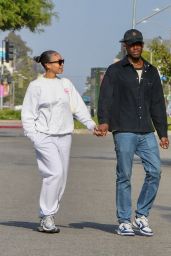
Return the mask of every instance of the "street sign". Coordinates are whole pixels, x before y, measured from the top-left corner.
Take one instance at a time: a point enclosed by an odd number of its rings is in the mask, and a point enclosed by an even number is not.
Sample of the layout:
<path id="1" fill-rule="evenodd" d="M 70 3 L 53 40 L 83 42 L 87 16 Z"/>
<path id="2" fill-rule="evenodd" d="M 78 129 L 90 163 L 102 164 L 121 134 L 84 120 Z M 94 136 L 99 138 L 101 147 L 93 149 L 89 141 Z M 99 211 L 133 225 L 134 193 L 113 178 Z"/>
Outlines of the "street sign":
<path id="1" fill-rule="evenodd" d="M 3 52 L 1 47 L 0 50 L 0 58 L 3 58 L 1 57 L 5 58 L 5 51 L 3 49 Z"/>
<path id="2" fill-rule="evenodd" d="M 14 46 L 13 42 L 11 42 L 7 40 L 5 40 L 5 59 L 8 64 L 9 62 L 10 61 L 14 59 Z"/>
<path id="3" fill-rule="evenodd" d="M 89 104 L 91 100 L 91 97 L 86 95 L 85 95 L 82 97 L 84 102 L 86 103 L 84 104 Z"/>
<path id="4" fill-rule="evenodd" d="M 1 83 L 0 85 L 0 97 L 3 97 L 4 95 L 4 87 Z"/>

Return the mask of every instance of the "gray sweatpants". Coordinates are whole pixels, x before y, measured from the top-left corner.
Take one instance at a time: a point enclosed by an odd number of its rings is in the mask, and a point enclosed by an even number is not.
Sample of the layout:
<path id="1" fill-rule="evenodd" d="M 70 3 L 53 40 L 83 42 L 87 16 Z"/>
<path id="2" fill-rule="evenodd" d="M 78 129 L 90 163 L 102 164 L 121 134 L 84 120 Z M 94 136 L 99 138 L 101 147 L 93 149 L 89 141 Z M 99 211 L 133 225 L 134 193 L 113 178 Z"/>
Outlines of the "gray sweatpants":
<path id="1" fill-rule="evenodd" d="M 40 195 L 40 216 L 51 215 L 56 213 L 59 208 L 59 204 L 65 189 L 67 178 L 69 162 L 70 155 L 70 151 L 72 139 L 72 135 L 71 134 L 56 136 L 52 136 L 41 133 L 36 134 L 36 140 L 34 141 L 34 145 L 36 153 L 36 157 L 40 173 L 43 179 L 42 184 Z"/>

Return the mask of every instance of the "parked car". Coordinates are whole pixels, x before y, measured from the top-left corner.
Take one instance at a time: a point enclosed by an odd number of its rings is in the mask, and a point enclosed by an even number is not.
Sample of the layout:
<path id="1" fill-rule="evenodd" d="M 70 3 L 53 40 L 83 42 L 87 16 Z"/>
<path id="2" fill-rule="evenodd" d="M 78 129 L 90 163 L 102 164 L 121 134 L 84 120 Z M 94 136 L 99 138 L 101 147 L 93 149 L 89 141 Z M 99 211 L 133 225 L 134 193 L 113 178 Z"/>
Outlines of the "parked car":
<path id="1" fill-rule="evenodd" d="M 14 110 L 22 110 L 22 105 L 16 105 L 15 107 L 14 105 Z"/>
<path id="2" fill-rule="evenodd" d="M 171 102 L 170 102 L 167 107 L 166 112 L 167 110 L 167 114 L 170 118 L 171 116 Z"/>

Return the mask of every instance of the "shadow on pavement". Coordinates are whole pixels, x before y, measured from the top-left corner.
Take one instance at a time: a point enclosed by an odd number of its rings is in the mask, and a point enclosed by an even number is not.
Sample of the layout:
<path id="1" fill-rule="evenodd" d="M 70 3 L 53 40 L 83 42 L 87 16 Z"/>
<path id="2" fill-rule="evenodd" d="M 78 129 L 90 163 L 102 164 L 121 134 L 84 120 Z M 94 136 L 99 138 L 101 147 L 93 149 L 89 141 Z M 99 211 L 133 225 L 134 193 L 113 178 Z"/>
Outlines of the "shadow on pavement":
<path id="1" fill-rule="evenodd" d="M 171 159 L 161 159 L 161 162 L 162 166 L 171 166 Z"/>
<path id="2" fill-rule="evenodd" d="M 8 221 L 6 222 L 0 222 L 0 225 L 15 227 L 20 227 L 28 229 L 36 230 L 39 224 L 37 223 L 31 222 L 15 221 Z"/>
<path id="3" fill-rule="evenodd" d="M 171 207 L 169 206 L 155 205 L 152 207 L 158 209 L 161 211 L 166 211 L 169 213 L 167 214 L 163 214 L 162 212 L 161 216 L 168 221 L 171 222 Z"/>
<path id="4" fill-rule="evenodd" d="M 171 206 L 159 205 L 154 205 L 153 208 L 154 208 L 161 211 L 166 211 L 169 213 L 167 214 L 162 214 L 164 213 L 161 214 L 162 218 L 166 219 L 167 221 L 171 222 Z"/>
<path id="5" fill-rule="evenodd" d="M 169 221 L 170 223 L 171 221 L 171 214 L 162 214 L 161 216 L 165 219 Z"/>
<path id="6" fill-rule="evenodd" d="M 171 211 L 171 206 L 158 205 L 154 205 L 153 208 L 154 208 L 165 211 Z"/>
<path id="7" fill-rule="evenodd" d="M 71 223 L 70 222 L 69 227 L 77 229 L 81 229 L 88 228 L 95 229 L 110 233 L 115 233 L 116 235 L 116 231 L 118 227 L 118 225 L 104 224 L 92 222 L 83 222 L 79 223 Z"/>
<path id="8" fill-rule="evenodd" d="M 81 229 L 87 228 L 94 229 L 109 233 L 113 234 L 117 234 L 118 225 L 104 224 L 92 222 L 82 222 L 80 223 L 70 223 L 68 226 L 58 225 L 58 227 L 68 228 Z M 21 228 L 30 229 L 37 232 L 37 229 L 39 225 L 39 223 L 30 222 L 16 221 L 9 221 L 5 222 L 0 222 L 0 225 L 2 225 L 10 227 L 17 227 Z M 134 231 L 136 236 L 137 235 L 142 236 L 142 235 L 139 231 L 135 229 Z M 170 220 L 171 220 L 171 216 L 169 215 L 162 215 L 166 218 Z"/>
<path id="9" fill-rule="evenodd" d="M 32 222 L 16 221 L 9 221 L 5 222 L 0 222 L 0 226 L 1 225 L 12 227 L 16 227 L 30 229 L 34 231 L 37 231 L 37 227 L 39 226 L 39 223 Z M 58 227 L 71 228 L 67 226 L 66 226 L 58 225 Z"/>
<path id="10" fill-rule="evenodd" d="M 82 222 L 80 223 L 70 223 L 69 226 L 71 228 L 80 229 L 89 228 L 98 230 L 109 233 L 113 234 L 117 234 L 118 225 L 105 224 L 90 222 Z M 135 235 L 142 236 L 142 234 L 136 229 L 134 229 Z"/>

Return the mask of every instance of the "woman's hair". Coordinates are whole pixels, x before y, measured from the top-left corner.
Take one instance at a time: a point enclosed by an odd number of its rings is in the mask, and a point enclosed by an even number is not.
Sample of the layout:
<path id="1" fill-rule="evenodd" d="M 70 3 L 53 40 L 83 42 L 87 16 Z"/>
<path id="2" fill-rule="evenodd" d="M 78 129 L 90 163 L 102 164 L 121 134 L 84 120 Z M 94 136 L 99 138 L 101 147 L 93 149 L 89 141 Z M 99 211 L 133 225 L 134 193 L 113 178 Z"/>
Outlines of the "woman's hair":
<path id="1" fill-rule="evenodd" d="M 45 68 L 45 64 L 51 61 L 51 56 L 54 54 L 59 54 L 58 52 L 51 50 L 50 50 L 43 52 L 40 56 L 36 56 L 32 58 L 38 63 L 41 63 L 44 68 Z"/>

